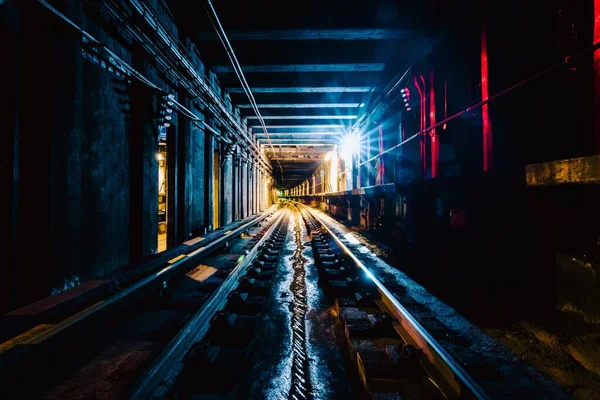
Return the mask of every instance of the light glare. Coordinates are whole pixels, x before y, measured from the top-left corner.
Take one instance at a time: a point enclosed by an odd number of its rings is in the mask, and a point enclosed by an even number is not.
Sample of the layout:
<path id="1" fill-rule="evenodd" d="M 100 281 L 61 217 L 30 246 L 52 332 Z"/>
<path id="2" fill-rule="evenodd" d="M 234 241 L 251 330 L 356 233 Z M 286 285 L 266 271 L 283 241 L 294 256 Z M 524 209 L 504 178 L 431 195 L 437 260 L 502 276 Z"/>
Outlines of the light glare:
<path id="1" fill-rule="evenodd" d="M 340 152 L 343 159 L 350 161 L 353 155 L 358 153 L 360 148 L 360 136 L 357 131 L 353 133 L 348 134 L 343 137 L 340 147 Z"/>

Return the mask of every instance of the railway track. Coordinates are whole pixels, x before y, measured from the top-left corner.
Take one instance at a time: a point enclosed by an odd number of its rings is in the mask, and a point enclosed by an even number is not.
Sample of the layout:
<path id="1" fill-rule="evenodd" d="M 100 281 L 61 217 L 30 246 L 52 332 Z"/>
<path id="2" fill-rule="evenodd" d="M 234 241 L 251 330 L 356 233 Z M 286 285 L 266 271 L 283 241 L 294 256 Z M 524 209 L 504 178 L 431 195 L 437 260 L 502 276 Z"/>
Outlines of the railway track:
<path id="1" fill-rule="evenodd" d="M 3 398 L 121 398 L 126 396 L 132 385 L 161 352 L 163 348 L 168 348 L 173 340 L 186 339 L 192 332 L 194 318 L 199 312 L 217 306 L 228 282 L 248 263 L 247 259 L 281 221 L 282 212 L 274 208 L 253 219 L 217 236 L 169 260 L 165 266 L 136 281 L 114 294 L 64 319 L 45 325 L 43 329 L 34 329 L 4 343 L 0 356 Z"/>
<path id="2" fill-rule="evenodd" d="M 339 233 L 327 227 L 310 208 L 286 202 L 259 226 L 242 226 L 229 243 L 228 250 L 202 259 L 189 272 L 171 276 L 168 284 L 144 290 L 147 294 L 125 308 L 113 308 L 112 316 L 66 335 L 36 356 L 34 369 L 23 374 L 23 368 L 9 387 L 10 398 L 78 399 L 83 398 L 179 399 L 194 398 L 366 398 L 488 399 L 487 395 L 434 338 L 429 329 L 416 320 L 402 303 L 402 291 L 388 282 L 384 285 L 345 244 Z M 148 277 L 145 286 L 156 282 Z M 82 340 L 81 331 L 88 335 Z"/>
<path id="3" fill-rule="evenodd" d="M 405 291 L 392 284 L 383 284 L 359 258 L 344 244 L 339 235 L 323 223 L 307 207 L 302 207 L 302 214 L 309 230 L 321 281 L 345 328 L 345 341 L 354 362 L 359 370 L 361 382 L 369 394 L 376 395 L 380 390 L 387 392 L 392 386 L 404 398 L 462 398 L 489 399 L 488 395 L 434 338 L 430 332 L 401 304 Z"/>
<path id="4" fill-rule="evenodd" d="M 339 239 L 335 233 L 327 229 L 307 208 L 288 203 L 284 222 L 265 243 L 259 251 L 263 258 L 253 260 L 245 273 L 228 295 L 221 309 L 208 318 L 210 322 L 188 352 L 156 366 L 153 375 L 147 376 L 137 389 L 133 398 L 287 398 L 291 399 L 336 398 L 424 398 L 432 399 L 463 398 L 488 399 L 487 395 L 398 301 L 391 291 L 382 285 Z M 323 323 L 330 323 L 338 332 L 329 336 L 335 343 L 318 344 L 325 337 L 316 330 L 323 329 Z M 347 388 L 327 383 L 333 381 L 355 380 Z M 318 321 L 318 315 L 333 315 L 332 319 Z M 325 360 L 327 354 L 341 353 Z M 323 296 L 321 304 L 315 299 Z"/>

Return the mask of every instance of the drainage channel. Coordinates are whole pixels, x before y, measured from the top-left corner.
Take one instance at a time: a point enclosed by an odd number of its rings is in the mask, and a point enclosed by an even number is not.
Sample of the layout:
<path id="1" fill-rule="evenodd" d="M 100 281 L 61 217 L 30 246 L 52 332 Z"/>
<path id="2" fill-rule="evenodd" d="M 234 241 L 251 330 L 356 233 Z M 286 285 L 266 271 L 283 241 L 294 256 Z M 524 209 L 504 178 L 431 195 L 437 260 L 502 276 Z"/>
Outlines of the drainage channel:
<path id="1" fill-rule="evenodd" d="M 291 386 L 288 398 L 293 400 L 308 399 L 312 398 L 309 374 L 309 362 L 307 353 L 306 315 L 308 307 L 307 298 L 306 275 L 305 265 L 307 260 L 302 253 L 305 248 L 302 242 L 302 231 L 301 221 L 294 217 L 294 236 L 295 248 L 293 256 L 291 257 L 293 273 L 294 273 L 290 289 L 293 296 L 293 301 L 291 306 L 292 314 L 291 322 L 292 340 L 292 369 Z"/>
<path id="2" fill-rule="evenodd" d="M 337 321 L 335 308 L 321 289 L 318 268 L 315 262 L 315 250 L 302 212 L 294 204 L 282 203 L 284 210 L 281 222 L 257 249 L 257 257 L 248 256 L 249 267 L 234 278 L 238 282 L 222 300 L 223 305 L 210 315 L 203 326 L 206 332 L 193 343 L 190 350 L 182 359 L 182 369 L 166 396 L 155 396 L 151 390 L 142 391 L 151 398 L 184 399 L 264 399 L 317 400 L 333 398 L 356 398 L 351 381 L 358 382 L 354 374 L 347 374 L 345 353 L 339 346 L 344 337 L 344 327 Z M 321 260 L 328 255 L 320 255 Z"/>

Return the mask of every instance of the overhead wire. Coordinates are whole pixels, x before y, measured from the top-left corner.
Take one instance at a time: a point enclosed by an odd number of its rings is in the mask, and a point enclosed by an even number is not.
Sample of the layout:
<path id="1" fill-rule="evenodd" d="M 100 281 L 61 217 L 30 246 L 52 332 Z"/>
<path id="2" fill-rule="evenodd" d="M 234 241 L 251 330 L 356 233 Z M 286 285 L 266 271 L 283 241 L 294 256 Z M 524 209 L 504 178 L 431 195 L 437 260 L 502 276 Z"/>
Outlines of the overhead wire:
<path id="1" fill-rule="evenodd" d="M 242 87 L 250 102 L 252 108 L 261 124 L 271 150 L 275 153 L 275 149 L 271 141 L 266 124 L 261 114 L 251 89 L 246 79 L 242 69 L 235 55 L 233 48 L 230 43 L 223 27 L 219 19 L 215 9 L 211 1 L 207 0 L 204 4 L 210 21 L 218 37 L 225 49 L 228 57 L 232 63 L 233 69 Z M 280 169 L 282 182 L 284 181 L 283 174 L 283 168 L 279 160 L 277 158 L 276 160 Z"/>
<path id="2" fill-rule="evenodd" d="M 415 65 L 428 54 L 430 53 L 432 49 L 436 46 L 445 35 L 445 32 L 435 37 L 429 44 L 421 54 L 410 62 L 403 68 L 404 72 L 395 76 L 387 85 L 382 92 L 383 94 L 378 96 L 369 108 L 371 108 L 371 111 L 366 110 L 355 122 L 352 126 L 350 130 L 358 129 L 363 122 L 373 115 L 381 105 L 384 100 L 388 99 L 391 94 L 399 87 L 402 82 L 409 74 Z"/>
<path id="3" fill-rule="evenodd" d="M 535 80 L 560 67 L 568 64 L 569 60 L 589 52 L 600 50 L 600 41 L 590 46 L 581 50 L 574 54 L 566 57 L 561 61 L 551 65 L 528 77 L 523 79 L 485 99 L 466 108 L 414 134 L 406 139 L 387 149 L 362 162 L 357 164 L 357 167 L 363 166 L 400 147 L 420 136 L 457 118 L 463 115 L 487 104 L 525 85 Z M 335 179 L 348 172 L 352 172 L 352 167 L 339 173 Z M 332 181 L 330 179 L 318 184 L 321 185 Z"/>
<path id="4" fill-rule="evenodd" d="M 156 29 L 160 28 L 164 31 L 162 37 L 167 34 L 164 27 L 160 26 L 159 21 L 155 15 L 157 12 L 151 5 L 134 0 L 130 0 L 135 8 L 141 8 L 145 16 L 152 18 Z M 233 142 L 230 139 L 219 133 L 203 120 L 202 119 L 203 127 L 209 130 L 223 141 L 229 144 Z M 178 38 L 168 38 L 169 41 L 178 44 L 180 48 L 179 51 L 186 53 L 189 58 L 191 58 L 189 52 Z M 157 48 L 153 49 L 164 58 L 171 66 L 175 70 L 178 68 Z M 200 120 L 192 112 L 188 110 L 188 113 L 192 115 L 196 120 Z M 250 141 L 255 150 L 258 151 L 255 145 Z M 262 161 L 257 155 L 256 160 Z M 180 60 L 183 60 L 182 55 L 179 55 Z M 176 103 L 181 107 L 183 107 L 180 103 Z M 202 126 L 200 126 L 201 130 Z"/>
<path id="5" fill-rule="evenodd" d="M 111 62 L 123 68 L 133 77 L 153 89 L 161 93 L 168 93 L 165 89 L 161 88 L 148 79 L 142 74 L 132 67 L 118 56 L 106 46 L 89 33 L 68 18 L 45 0 L 38 0 L 38 2 L 70 26 L 80 33 L 82 37 L 101 49 L 105 52 L 112 58 Z M 202 129 L 207 129 L 227 143 L 232 142 L 216 131 L 202 119 L 198 117 L 190 110 L 173 98 L 168 98 L 183 115 L 195 122 L 201 122 L 203 126 L 195 125 Z"/>

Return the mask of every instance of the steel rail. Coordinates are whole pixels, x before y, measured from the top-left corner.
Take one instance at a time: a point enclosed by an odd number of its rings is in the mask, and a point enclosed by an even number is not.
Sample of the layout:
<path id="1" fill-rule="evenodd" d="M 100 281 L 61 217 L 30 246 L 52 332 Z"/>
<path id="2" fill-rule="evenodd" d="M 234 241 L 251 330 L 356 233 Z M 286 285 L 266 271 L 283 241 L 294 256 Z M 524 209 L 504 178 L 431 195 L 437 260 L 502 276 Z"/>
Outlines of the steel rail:
<path id="1" fill-rule="evenodd" d="M 239 279 L 256 256 L 263 243 L 270 237 L 272 233 L 280 224 L 284 217 L 288 213 L 288 209 L 280 209 L 280 214 L 265 233 L 241 262 L 235 266 L 219 287 L 190 319 L 185 326 L 154 361 L 142 378 L 138 382 L 127 398 L 134 400 L 149 399 L 162 399 L 166 397 L 176 378 L 183 368 L 182 360 L 193 345 L 204 337 L 210 328 L 210 320 L 214 314 L 225 306 L 228 294 L 237 288 Z"/>
<path id="2" fill-rule="evenodd" d="M 307 210 L 312 217 L 322 225 L 343 252 L 356 264 L 377 287 L 381 295 L 389 301 L 396 312 L 410 324 L 414 332 L 418 334 L 439 357 L 454 374 L 455 377 L 469 390 L 472 395 L 481 400 L 487 400 L 491 398 L 480 386 L 453 358 L 427 331 L 393 295 L 355 255 L 342 241 L 325 222 L 308 207 L 301 206 Z"/>
<path id="3" fill-rule="evenodd" d="M 153 290 L 162 287 L 167 280 L 184 272 L 200 258 L 206 257 L 237 235 L 267 218 L 274 211 L 272 207 L 263 212 L 260 216 L 230 231 L 199 248 L 187 254 L 182 254 L 168 261 L 169 265 L 143 278 L 128 286 L 121 291 L 65 319 L 46 330 L 30 336 L 18 343 L 19 351 L 14 352 L 10 357 L 0 359 L 0 367 L 22 354 L 26 348 L 30 350 L 41 344 L 62 334 L 80 325 L 84 322 L 89 322 L 93 319 L 102 317 L 103 315 L 125 307 Z"/>

